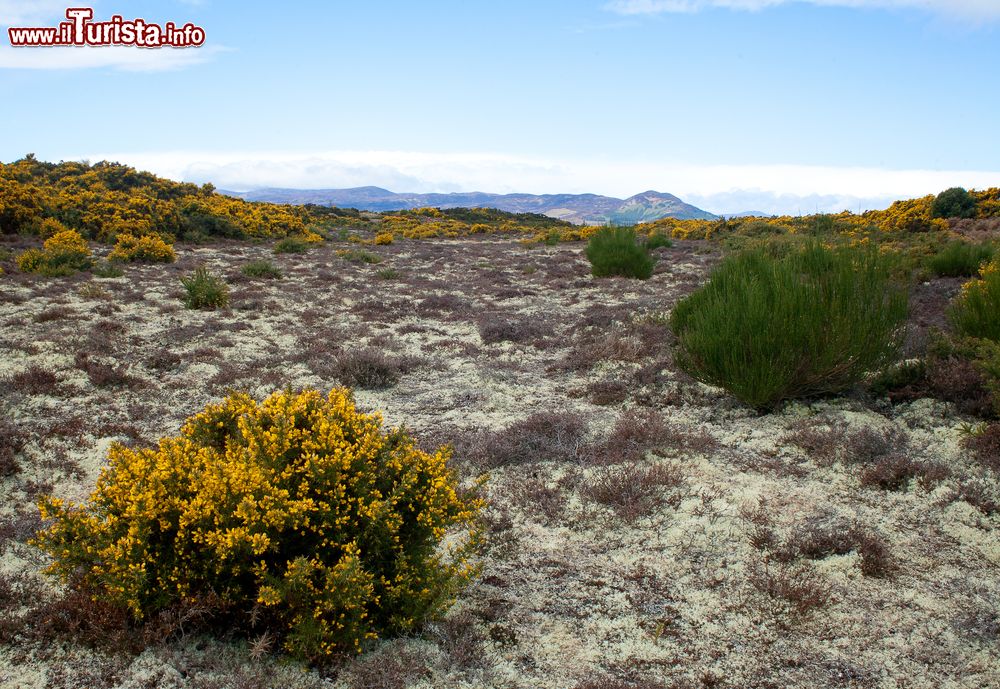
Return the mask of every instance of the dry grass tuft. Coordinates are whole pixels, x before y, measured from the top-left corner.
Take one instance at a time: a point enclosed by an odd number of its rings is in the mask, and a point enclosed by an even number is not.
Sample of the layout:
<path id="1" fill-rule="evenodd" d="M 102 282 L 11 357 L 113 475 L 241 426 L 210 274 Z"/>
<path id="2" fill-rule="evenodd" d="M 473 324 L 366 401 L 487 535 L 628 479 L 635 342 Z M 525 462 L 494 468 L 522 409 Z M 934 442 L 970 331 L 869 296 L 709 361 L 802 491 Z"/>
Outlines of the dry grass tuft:
<path id="1" fill-rule="evenodd" d="M 586 448 L 584 440 L 588 429 L 587 422 L 581 415 L 570 412 L 538 412 L 499 431 L 486 434 L 470 443 L 458 443 L 464 455 L 474 463 L 487 467 L 518 465 L 544 461 L 575 462 L 581 457 Z"/>
<path id="2" fill-rule="evenodd" d="M 76 368 L 86 373 L 91 384 L 99 388 L 112 387 L 136 387 L 141 385 L 141 380 L 127 373 L 125 366 L 116 366 L 108 363 L 95 360 L 90 353 L 81 351 L 76 354 L 74 362 Z"/>
<path id="3" fill-rule="evenodd" d="M 417 364 L 415 360 L 401 357 L 391 356 L 380 350 L 371 348 L 356 350 L 350 350 L 339 353 L 329 365 L 319 367 L 323 372 L 335 376 L 343 385 L 367 389 L 382 389 L 394 386 L 404 374 L 415 368 Z"/>
<path id="4" fill-rule="evenodd" d="M 478 330 L 483 344 L 491 344 L 503 342 L 509 342 L 519 344 L 531 343 L 542 338 L 543 332 L 540 326 L 532 321 L 524 321 L 510 320 L 498 315 L 483 318 L 478 325 Z"/>
<path id="5" fill-rule="evenodd" d="M 629 392 L 629 388 L 626 383 L 616 380 L 600 380 L 592 383 L 588 385 L 586 391 L 589 401 L 593 404 L 600 406 L 618 405 L 627 399 Z"/>
<path id="6" fill-rule="evenodd" d="M 630 464 L 612 466 L 598 469 L 581 487 L 581 493 L 584 498 L 601 504 L 614 510 L 618 516 L 627 521 L 631 521 L 650 514 L 665 504 L 679 504 L 680 496 L 676 494 L 668 496 L 662 489 L 669 488 L 676 488 L 684 485 L 684 477 L 681 466 L 670 463 L 645 466 Z"/>
<path id="7" fill-rule="evenodd" d="M 0 421 L 0 477 L 6 477 L 11 476 L 19 472 L 21 468 L 17 460 L 17 456 L 23 449 L 27 442 L 27 436 L 14 425 L 7 421 Z"/>
<path id="8" fill-rule="evenodd" d="M 599 464 L 610 464 L 641 461 L 651 451 L 666 449 L 697 453 L 709 453 L 717 449 L 720 445 L 705 431 L 690 431 L 669 423 L 658 412 L 648 409 L 634 409 L 622 413 L 618 418 L 607 440 L 592 449 L 592 462 Z"/>
<path id="9" fill-rule="evenodd" d="M 36 365 L 30 365 L 27 369 L 13 374 L 4 382 L 12 389 L 27 395 L 39 395 L 54 394 L 58 386 L 58 380 L 55 374 L 48 370 Z"/>
<path id="10" fill-rule="evenodd" d="M 368 653 L 354 660 L 349 667 L 349 686 L 353 689 L 405 689 L 431 676 L 430 672 L 422 655 L 397 643 L 393 643 L 376 652 Z"/>
<path id="11" fill-rule="evenodd" d="M 774 562 L 765 557 L 760 559 L 751 559 L 747 566 L 747 577 L 749 582 L 757 591 L 786 606 L 789 611 L 797 615 L 805 615 L 830 603 L 832 599 L 832 589 L 812 567 L 804 563 Z"/>
<path id="12" fill-rule="evenodd" d="M 985 427 L 982 432 L 973 434 L 964 439 L 963 445 L 971 451 L 978 462 L 996 472 L 1000 472 L 1000 423 L 994 423 Z"/>

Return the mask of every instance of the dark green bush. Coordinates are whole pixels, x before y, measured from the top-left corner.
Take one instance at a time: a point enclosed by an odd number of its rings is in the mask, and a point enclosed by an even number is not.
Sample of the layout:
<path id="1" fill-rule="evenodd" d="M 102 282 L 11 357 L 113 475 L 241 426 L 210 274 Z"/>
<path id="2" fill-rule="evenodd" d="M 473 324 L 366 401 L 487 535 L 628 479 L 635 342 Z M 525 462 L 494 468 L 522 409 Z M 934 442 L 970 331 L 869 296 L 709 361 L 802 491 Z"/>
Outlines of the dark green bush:
<path id="1" fill-rule="evenodd" d="M 647 248 L 637 243 L 635 230 L 627 227 L 607 227 L 601 229 L 591 237 L 586 250 L 586 255 L 592 265 L 592 273 L 595 277 L 622 276 L 640 279 L 648 279 L 651 275 L 655 261 L 649 254 Z"/>
<path id="2" fill-rule="evenodd" d="M 201 204 L 190 203 L 181 210 L 181 236 L 185 241 L 200 242 L 216 237 L 239 238 L 245 238 L 245 233 L 233 220 L 213 213 Z"/>
<path id="3" fill-rule="evenodd" d="M 927 363 L 921 360 L 910 362 L 903 362 L 895 366 L 887 368 L 871 380 L 869 388 L 874 395 L 881 396 L 891 396 L 902 390 L 914 388 L 922 392 L 926 386 L 927 370 Z"/>
<path id="4" fill-rule="evenodd" d="M 285 237 L 276 243 L 274 249 L 274 253 L 305 253 L 309 248 L 309 243 L 296 237 Z"/>
<path id="5" fill-rule="evenodd" d="M 902 340 L 908 300 L 907 290 L 892 281 L 890 262 L 870 248 L 828 248 L 811 243 L 774 258 L 761 249 L 751 249 L 729 257 L 712 273 L 708 284 L 678 304 L 671 315 L 671 326 L 678 339 L 678 363 L 697 380 L 725 388 L 749 406 L 766 410 L 786 399 L 837 393 L 851 387 L 868 373 L 879 371 L 896 359 Z"/>
<path id="6" fill-rule="evenodd" d="M 943 277 L 964 277 L 977 275 L 982 264 L 992 259 L 995 249 L 991 244 L 974 244 L 961 241 L 955 241 L 949 243 L 939 252 L 928 260 L 928 266 L 935 275 Z"/>
<path id="7" fill-rule="evenodd" d="M 661 232 L 655 232 L 648 237 L 645 243 L 645 248 L 648 250 L 653 250 L 659 248 L 668 248 L 672 246 L 672 240 Z"/>
<path id="8" fill-rule="evenodd" d="M 377 264 L 382 262 L 382 257 L 371 252 L 361 249 L 351 249 L 347 250 L 341 250 L 336 253 L 349 262 L 356 263 Z"/>
<path id="9" fill-rule="evenodd" d="M 181 281 L 186 291 L 184 302 L 185 306 L 190 309 L 211 309 L 224 307 L 228 305 L 229 296 L 227 287 L 223 280 L 212 274 L 204 267 L 199 267 L 192 275 L 182 278 Z"/>
<path id="10" fill-rule="evenodd" d="M 931 210 L 932 218 L 971 218 L 976 216 L 976 201 L 965 188 L 953 187 L 940 193 L 933 202 Z"/>

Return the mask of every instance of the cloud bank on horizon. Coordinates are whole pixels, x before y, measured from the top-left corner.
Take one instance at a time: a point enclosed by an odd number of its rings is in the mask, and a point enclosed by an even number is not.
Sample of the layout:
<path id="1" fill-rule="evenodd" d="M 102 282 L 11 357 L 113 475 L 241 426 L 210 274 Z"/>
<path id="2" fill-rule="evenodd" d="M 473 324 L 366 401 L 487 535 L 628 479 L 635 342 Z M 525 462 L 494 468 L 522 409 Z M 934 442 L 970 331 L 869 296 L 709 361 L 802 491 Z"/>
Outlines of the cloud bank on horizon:
<path id="1" fill-rule="evenodd" d="M 397 192 L 436 193 L 475 191 L 499 193 L 595 193 L 624 198 L 648 189 L 675 194 L 684 200 L 715 213 L 758 211 L 773 214 L 854 211 L 885 207 L 895 200 L 937 193 L 949 187 L 986 188 L 1000 185 L 1000 172 L 970 171 L 897 170 L 796 165 L 709 165 L 615 161 L 596 159 L 554 160 L 485 153 L 448 154 L 406 151 L 332 151 L 317 153 L 283 152 L 215 152 L 179 151 L 158 153 L 124 152 L 85 155 L 76 159 L 119 161 L 172 179 L 200 183 L 210 182 L 219 188 L 238 191 L 267 187 L 314 189 L 377 186 Z"/>
<path id="2" fill-rule="evenodd" d="M 670 13 L 690 13 L 712 8 L 720 8 L 743 11 L 759 11 L 782 5 L 800 4 L 861 9 L 916 9 L 958 19 L 977 21 L 991 21 L 1000 20 L 1000 3 L 995 0 L 614 0 L 606 5 L 607 9 L 620 14 L 631 15 L 644 15 Z"/>

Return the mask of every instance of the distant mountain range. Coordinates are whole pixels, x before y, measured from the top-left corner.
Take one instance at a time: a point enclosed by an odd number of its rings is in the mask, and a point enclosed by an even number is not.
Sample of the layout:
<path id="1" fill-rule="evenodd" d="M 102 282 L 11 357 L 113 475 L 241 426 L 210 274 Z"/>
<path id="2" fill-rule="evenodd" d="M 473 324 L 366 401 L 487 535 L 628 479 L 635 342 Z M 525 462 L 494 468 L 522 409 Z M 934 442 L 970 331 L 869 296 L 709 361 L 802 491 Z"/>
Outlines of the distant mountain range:
<path id="1" fill-rule="evenodd" d="M 515 213 L 528 212 L 542 214 L 580 224 L 600 224 L 609 223 L 631 224 L 669 217 L 684 219 L 717 219 L 716 215 L 686 203 L 674 195 L 649 190 L 624 200 L 616 198 L 592 194 L 496 194 L 479 192 L 418 194 L 414 193 L 396 193 L 373 186 L 345 189 L 320 189 L 314 190 L 275 188 L 263 188 L 245 192 L 218 191 L 222 193 L 252 201 L 264 201 L 277 203 L 326 205 L 372 211 L 406 210 L 423 207 L 456 208 L 461 207 L 487 207 Z"/>

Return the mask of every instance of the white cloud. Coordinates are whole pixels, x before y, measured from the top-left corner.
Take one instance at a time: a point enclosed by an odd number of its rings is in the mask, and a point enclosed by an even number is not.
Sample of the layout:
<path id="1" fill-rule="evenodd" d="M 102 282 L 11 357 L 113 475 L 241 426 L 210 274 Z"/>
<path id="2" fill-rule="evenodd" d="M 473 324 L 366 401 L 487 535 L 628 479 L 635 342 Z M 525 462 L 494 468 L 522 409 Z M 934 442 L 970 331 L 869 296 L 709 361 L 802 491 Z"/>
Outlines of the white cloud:
<path id="1" fill-rule="evenodd" d="M 830 212 L 884 207 L 893 200 L 935 193 L 950 187 L 983 188 L 1000 185 L 1000 172 L 972 171 L 897 170 L 791 165 L 709 165 L 667 164 L 589 159 L 553 160 L 498 154 L 446 154 L 405 151 L 251 152 L 207 152 L 181 151 L 165 153 L 107 152 L 86 154 L 76 159 L 120 161 L 179 181 L 210 182 L 223 189 L 242 190 L 261 187 L 338 188 L 374 185 L 398 192 L 444 192 L 465 191 L 549 193 L 596 193 L 624 198 L 648 189 L 671 193 L 711 211 L 728 213 L 752 210 L 771 213 Z"/>
<path id="2" fill-rule="evenodd" d="M 155 72 L 175 70 L 206 62 L 218 53 L 228 49 L 220 46 L 207 46 L 187 48 L 164 48 L 148 49 L 125 46 L 77 47 L 20 47 L 0 46 L 0 69 L 22 69 L 61 70 L 99 68 L 112 68 L 124 71 Z"/>
<path id="3" fill-rule="evenodd" d="M 996 0 L 612 0 L 605 8 L 623 15 L 633 15 L 671 13 L 688 13 L 714 7 L 746 11 L 757 11 L 780 5 L 794 3 L 805 3 L 823 6 L 834 6 L 866 9 L 918 9 L 949 17 L 974 21 L 1000 20 L 1000 3 Z"/>

